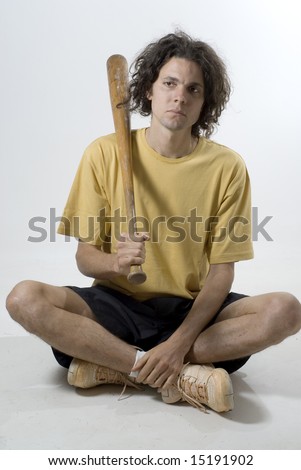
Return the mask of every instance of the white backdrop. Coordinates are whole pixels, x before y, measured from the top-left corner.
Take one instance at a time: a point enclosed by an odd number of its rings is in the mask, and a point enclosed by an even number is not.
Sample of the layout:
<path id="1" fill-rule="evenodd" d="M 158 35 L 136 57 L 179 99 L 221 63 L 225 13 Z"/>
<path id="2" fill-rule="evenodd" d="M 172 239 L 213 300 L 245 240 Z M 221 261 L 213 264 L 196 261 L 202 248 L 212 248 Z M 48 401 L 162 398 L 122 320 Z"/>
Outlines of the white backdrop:
<path id="1" fill-rule="evenodd" d="M 251 294 L 275 290 L 287 290 L 301 298 L 299 267 L 301 259 L 300 238 L 300 197 L 301 193 L 299 136 L 301 100 L 300 95 L 301 72 L 300 57 L 301 31 L 297 0 L 118 0 L 107 2 L 99 0 L 0 0 L 0 81 L 1 225 L 1 297 L 0 336 L 27 334 L 10 319 L 5 309 L 5 297 L 14 284 L 23 279 L 35 279 L 54 284 L 69 284 L 88 285 L 90 281 L 77 272 L 74 259 L 76 244 L 50 232 L 50 211 L 58 217 L 62 212 L 77 166 L 85 147 L 96 137 L 113 131 L 106 76 L 106 59 L 113 53 L 123 53 L 130 62 L 145 45 L 178 27 L 190 34 L 208 42 L 219 52 L 227 63 L 234 88 L 233 96 L 214 139 L 237 150 L 245 159 L 252 179 L 253 206 L 258 208 L 259 222 L 267 216 L 274 216 L 264 228 L 274 240 L 269 242 L 260 234 L 254 244 L 256 259 L 238 265 L 234 289 Z M 46 240 L 38 243 L 28 241 L 28 237 L 38 238 L 39 234 L 31 231 L 28 224 L 35 217 L 41 217 L 39 226 L 45 230 Z M 134 117 L 132 127 L 144 126 L 149 121 Z"/>

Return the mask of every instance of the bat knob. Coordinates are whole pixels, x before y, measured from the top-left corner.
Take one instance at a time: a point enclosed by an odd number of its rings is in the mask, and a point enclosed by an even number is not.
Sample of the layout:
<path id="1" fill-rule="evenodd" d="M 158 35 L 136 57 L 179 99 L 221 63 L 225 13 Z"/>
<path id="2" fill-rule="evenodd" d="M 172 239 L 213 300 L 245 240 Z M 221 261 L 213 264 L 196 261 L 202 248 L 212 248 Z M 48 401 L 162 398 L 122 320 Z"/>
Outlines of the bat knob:
<path id="1" fill-rule="evenodd" d="M 142 269 L 141 266 L 133 266 L 131 267 L 131 271 L 128 275 L 127 278 L 130 283 L 136 285 L 144 283 L 146 281 L 147 277 L 145 273 Z"/>

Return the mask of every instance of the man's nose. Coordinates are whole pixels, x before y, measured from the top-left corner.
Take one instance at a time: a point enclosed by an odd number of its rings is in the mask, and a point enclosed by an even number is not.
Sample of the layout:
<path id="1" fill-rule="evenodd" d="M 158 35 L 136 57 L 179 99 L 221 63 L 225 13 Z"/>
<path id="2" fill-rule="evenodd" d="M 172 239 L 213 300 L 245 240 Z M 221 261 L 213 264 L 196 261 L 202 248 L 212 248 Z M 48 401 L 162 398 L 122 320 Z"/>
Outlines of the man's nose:
<path id="1" fill-rule="evenodd" d="M 177 87 L 175 91 L 174 97 L 174 101 L 176 102 L 183 103 L 185 104 L 187 101 L 187 92 L 184 87 Z"/>

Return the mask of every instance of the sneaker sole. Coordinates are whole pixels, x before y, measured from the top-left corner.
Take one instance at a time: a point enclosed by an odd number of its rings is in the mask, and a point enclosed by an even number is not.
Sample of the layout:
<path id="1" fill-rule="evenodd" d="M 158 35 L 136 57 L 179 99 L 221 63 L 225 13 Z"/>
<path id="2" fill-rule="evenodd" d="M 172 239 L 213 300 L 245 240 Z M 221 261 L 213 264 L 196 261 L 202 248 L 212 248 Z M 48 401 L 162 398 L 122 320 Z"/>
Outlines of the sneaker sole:
<path id="1" fill-rule="evenodd" d="M 87 376 L 86 378 L 87 371 L 86 373 L 87 369 L 86 367 L 81 367 L 81 361 L 77 359 L 73 359 L 69 367 L 67 378 L 68 384 L 78 388 L 90 388 L 97 385 L 98 384 L 92 385 L 89 383 L 87 383 Z M 83 377 L 81 373 L 81 369 L 85 372 Z"/>
<path id="2" fill-rule="evenodd" d="M 218 412 L 225 412 L 230 411 L 234 408 L 233 389 L 232 383 L 230 378 L 228 374 L 224 369 L 219 368 L 214 370 L 214 393 L 212 397 L 210 397 L 210 386 L 209 389 L 208 406 L 214 410 Z"/>
<path id="3" fill-rule="evenodd" d="M 73 360 L 70 365 L 68 370 L 67 379 L 68 383 L 73 386 L 75 386 L 76 382 L 77 373 L 80 365 Z"/>

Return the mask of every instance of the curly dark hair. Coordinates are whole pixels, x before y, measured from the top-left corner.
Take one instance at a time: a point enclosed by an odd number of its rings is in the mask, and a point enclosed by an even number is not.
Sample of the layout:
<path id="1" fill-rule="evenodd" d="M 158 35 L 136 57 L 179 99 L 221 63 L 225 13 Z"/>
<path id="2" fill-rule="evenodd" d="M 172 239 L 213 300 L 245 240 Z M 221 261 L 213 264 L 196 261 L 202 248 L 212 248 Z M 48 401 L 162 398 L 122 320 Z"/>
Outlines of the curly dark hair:
<path id="1" fill-rule="evenodd" d="M 231 91 L 231 85 L 224 63 L 211 46 L 206 43 L 199 40 L 195 40 L 182 31 L 178 31 L 167 35 L 157 41 L 150 44 L 141 52 L 131 66 L 132 78 L 129 85 L 130 101 L 130 110 L 133 112 L 138 112 L 143 116 L 149 116 L 151 113 L 151 103 L 146 94 L 151 90 L 153 84 L 157 79 L 161 68 L 173 57 L 184 58 L 196 62 L 200 67 L 203 73 L 205 89 L 204 103 L 198 120 L 192 127 L 192 135 L 196 136 L 203 135 L 208 138 L 210 137 L 218 123 L 219 118 L 229 99 Z"/>

